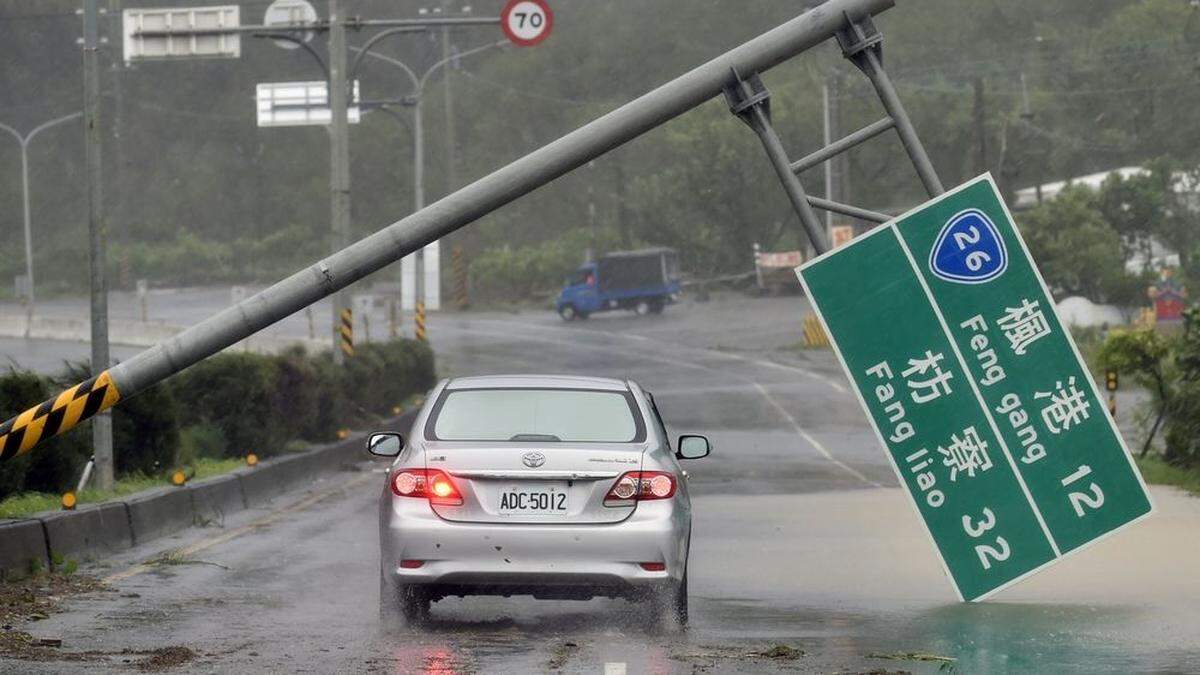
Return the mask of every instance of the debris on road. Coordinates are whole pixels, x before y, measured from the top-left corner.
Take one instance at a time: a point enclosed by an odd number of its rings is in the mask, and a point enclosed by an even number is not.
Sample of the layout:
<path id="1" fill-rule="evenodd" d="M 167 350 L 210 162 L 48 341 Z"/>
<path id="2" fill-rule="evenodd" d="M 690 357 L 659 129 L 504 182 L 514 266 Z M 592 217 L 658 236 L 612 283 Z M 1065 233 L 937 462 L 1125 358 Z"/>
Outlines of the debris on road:
<path id="1" fill-rule="evenodd" d="M 939 670 L 953 670 L 956 659 L 952 657 L 929 653 L 917 652 L 896 652 L 892 653 L 869 653 L 866 658 L 894 660 L 904 660 L 930 662 L 936 662 L 941 664 Z"/>
<path id="2" fill-rule="evenodd" d="M 62 600 L 68 596 L 108 589 L 101 581 L 94 577 L 81 574 L 41 573 L 21 580 L 9 581 L 0 584 L 0 624 L 7 628 L 21 622 L 47 619 L 50 614 L 58 611 Z"/>
<path id="3" fill-rule="evenodd" d="M 570 641 L 565 641 L 555 646 L 551 653 L 551 657 L 546 665 L 547 669 L 553 671 L 558 671 L 563 669 L 574 654 L 578 652 L 579 646 L 576 642 Z"/>
<path id="4" fill-rule="evenodd" d="M 179 646 L 170 646 L 140 653 L 148 657 L 135 663 L 136 668 L 144 672 L 159 672 L 187 664 L 197 658 L 198 654 L 190 648 Z"/>
<path id="5" fill-rule="evenodd" d="M 740 662 L 751 661 L 792 661 L 806 655 L 805 651 L 785 644 L 777 643 L 764 648 L 755 648 L 733 647 L 715 645 L 699 646 L 697 651 L 690 651 L 678 652 L 671 654 L 670 658 L 677 661 L 687 662 L 708 661 L 707 668 L 715 667 L 718 662 L 728 660 L 735 660 Z"/>

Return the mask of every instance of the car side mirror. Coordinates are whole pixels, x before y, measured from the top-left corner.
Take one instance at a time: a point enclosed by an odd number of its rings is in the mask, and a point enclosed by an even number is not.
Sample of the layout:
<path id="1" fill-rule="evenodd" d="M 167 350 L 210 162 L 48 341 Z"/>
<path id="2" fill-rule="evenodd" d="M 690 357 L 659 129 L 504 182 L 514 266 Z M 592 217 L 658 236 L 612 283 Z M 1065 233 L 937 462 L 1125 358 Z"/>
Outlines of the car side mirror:
<path id="1" fill-rule="evenodd" d="M 678 446 L 676 457 L 680 459 L 699 459 L 705 457 L 711 453 L 711 445 L 709 441 L 705 436 L 699 435 L 686 434 L 679 437 Z"/>
<path id="2" fill-rule="evenodd" d="M 383 457 L 395 457 L 399 455 L 404 446 L 404 442 L 402 437 L 399 433 L 391 432 L 377 432 L 372 434 L 368 437 L 367 444 L 367 451 L 373 455 Z"/>

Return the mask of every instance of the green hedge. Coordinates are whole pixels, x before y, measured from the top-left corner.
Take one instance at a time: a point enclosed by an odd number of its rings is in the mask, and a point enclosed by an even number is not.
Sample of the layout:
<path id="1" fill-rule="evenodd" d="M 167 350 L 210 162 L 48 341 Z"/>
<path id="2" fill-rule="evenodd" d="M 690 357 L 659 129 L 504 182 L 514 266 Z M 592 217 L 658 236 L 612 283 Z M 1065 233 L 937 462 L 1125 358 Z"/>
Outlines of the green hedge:
<path id="1" fill-rule="evenodd" d="M 264 458 L 281 452 L 296 441 L 319 442 L 333 440 L 340 428 L 370 423 L 391 415 L 393 406 L 429 389 L 436 380 L 434 357 L 427 345 L 409 340 L 360 345 L 344 368 L 335 367 L 327 352 L 309 356 L 300 347 L 274 357 L 247 353 L 224 353 L 210 358 L 124 401 L 113 410 L 114 456 L 118 475 L 158 475 L 199 457 L 241 457 L 251 451 Z M 23 491 L 58 492 L 73 487 L 90 453 L 90 425 L 85 425 L 47 441 L 30 453 L 0 465 L 0 499 Z M 70 364 L 60 377 L 48 378 L 26 371 L 12 369 L 0 377 L 0 413 L 5 420 L 50 397 L 55 392 L 89 377 L 87 366 Z"/>

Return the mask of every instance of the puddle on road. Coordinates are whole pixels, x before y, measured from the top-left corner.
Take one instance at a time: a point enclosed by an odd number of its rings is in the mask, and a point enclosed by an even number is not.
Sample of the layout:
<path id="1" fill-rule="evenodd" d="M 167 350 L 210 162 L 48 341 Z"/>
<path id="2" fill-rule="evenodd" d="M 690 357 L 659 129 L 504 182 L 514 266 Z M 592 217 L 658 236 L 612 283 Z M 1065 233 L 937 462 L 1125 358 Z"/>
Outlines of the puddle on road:
<path id="1" fill-rule="evenodd" d="M 898 642 L 910 642 L 919 636 L 930 651 L 957 655 L 961 672 L 1008 670 L 1047 672 L 1194 672 L 1200 667 L 1200 650 L 1195 641 L 1194 617 L 1181 616 L 1174 620 L 1164 617 L 1161 609 L 1152 610 L 1135 607 L 1106 607 L 987 602 L 949 605 L 914 614 L 896 624 L 895 637 Z"/>

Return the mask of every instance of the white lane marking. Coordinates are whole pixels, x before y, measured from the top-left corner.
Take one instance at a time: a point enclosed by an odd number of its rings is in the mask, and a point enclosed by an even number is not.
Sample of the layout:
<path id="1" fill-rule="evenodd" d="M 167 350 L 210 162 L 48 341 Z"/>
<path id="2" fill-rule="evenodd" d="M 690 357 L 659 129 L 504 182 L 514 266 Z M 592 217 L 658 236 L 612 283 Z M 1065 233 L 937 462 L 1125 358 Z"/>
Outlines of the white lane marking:
<path id="1" fill-rule="evenodd" d="M 875 487 L 883 487 L 883 485 L 870 479 L 860 472 L 837 459 L 815 438 L 805 430 L 787 410 L 773 398 L 761 384 L 754 382 L 753 384 L 767 401 L 789 422 L 796 432 L 813 446 L 829 461 L 868 484 Z"/>
<path id="2" fill-rule="evenodd" d="M 626 675 L 627 669 L 625 662 L 606 662 L 604 665 L 604 675 Z"/>
<path id="3" fill-rule="evenodd" d="M 771 368 L 785 370 L 791 372 L 798 372 L 806 376 L 820 381 L 842 394 L 847 394 L 848 390 L 843 385 L 832 379 L 810 370 L 797 366 L 732 354 L 720 352 L 715 353 L 734 359 L 755 364 L 761 367 Z"/>
<path id="4" fill-rule="evenodd" d="M 840 383 L 832 379 L 799 366 L 758 359 L 706 348 L 692 347 L 686 347 L 672 343 L 673 347 L 702 353 L 711 357 L 720 357 L 754 364 L 763 367 L 786 370 L 790 372 L 799 372 L 810 378 L 820 381 L 842 394 L 849 394 L 848 390 Z M 645 341 L 660 342 L 657 339 L 638 334 L 606 331 L 598 329 L 571 328 L 560 326 L 539 326 L 538 328 L 567 333 L 584 333 L 593 335 Z M 493 323 L 517 326 L 528 329 L 529 325 L 501 319 L 476 319 L 482 323 Z"/>
<path id="5" fill-rule="evenodd" d="M 797 433 L 817 450 L 819 454 L 829 461 L 865 483 L 874 487 L 883 487 L 883 485 L 868 478 L 860 472 L 835 458 L 828 449 L 802 427 L 795 418 L 776 400 L 770 394 L 762 384 L 742 374 L 723 370 L 702 364 L 657 356 L 639 356 L 618 348 L 594 344 L 563 341 L 548 337 L 518 336 L 511 334 L 497 334 L 489 331 L 443 326 L 442 330 L 465 332 L 478 336 L 490 336 L 513 340 L 520 340 L 550 344 L 562 347 L 591 349 L 597 351 L 614 352 L 624 356 L 671 364 L 739 378 L 753 386 L 788 422 Z M 588 330 L 602 335 L 620 335 Z M 717 352 L 711 352 L 740 359 L 745 357 L 735 357 Z M 493 323 L 514 323 L 501 321 L 489 321 Z"/>

